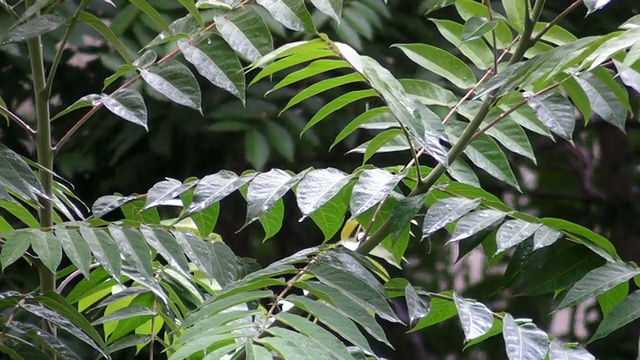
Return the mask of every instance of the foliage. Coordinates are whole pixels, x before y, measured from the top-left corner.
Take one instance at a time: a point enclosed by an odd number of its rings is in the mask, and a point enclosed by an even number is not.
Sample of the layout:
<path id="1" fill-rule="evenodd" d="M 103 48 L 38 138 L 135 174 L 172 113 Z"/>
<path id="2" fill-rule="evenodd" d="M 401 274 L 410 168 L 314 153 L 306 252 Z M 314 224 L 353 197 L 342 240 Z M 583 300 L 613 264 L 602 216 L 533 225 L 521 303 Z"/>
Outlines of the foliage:
<path id="1" fill-rule="evenodd" d="M 376 59 L 358 53 L 388 12 L 379 0 L 354 1 L 312 0 L 313 14 L 302 0 L 251 1 L 225 0 L 180 1 L 166 9 L 151 1 L 131 0 L 108 27 L 84 0 L 71 6 L 54 1 L 26 0 L 24 12 L 8 2 L 0 4 L 14 20 L 0 42 L 20 54 L 20 43 L 26 42 L 34 92 L 35 129 L 12 109 L 16 104 L 0 99 L 0 113 L 35 138 L 37 163 L 0 144 L 0 235 L 2 239 L 1 266 L 8 273 L 21 258 L 39 270 L 40 287 L 31 292 L 6 291 L 0 295 L 3 317 L 0 350 L 14 359 L 108 357 L 126 348 L 147 349 L 150 359 L 164 352 L 169 359 L 272 358 L 377 358 L 380 347 L 394 348 L 379 321 L 400 324 L 415 332 L 457 316 L 468 347 L 502 333 L 508 359 L 594 358 L 583 348 L 553 337 L 526 319 L 517 319 L 453 290 L 423 289 L 402 278 L 391 278 L 389 268 L 408 266 L 404 261 L 410 241 L 429 241 L 443 229 L 451 234 L 446 246 L 457 246 L 459 259 L 480 246 L 491 264 L 505 264 L 504 286 L 521 295 L 563 294 L 558 309 L 572 307 L 597 296 L 605 317 L 589 341 L 600 339 L 638 318 L 638 292 L 629 293 L 628 282 L 640 274 L 636 264 L 623 262 L 610 241 L 589 229 L 562 219 L 538 217 L 517 210 L 481 187 L 476 168 L 518 191 L 522 190 L 510 152 L 537 163 L 527 131 L 573 144 L 577 111 L 587 120 L 593 114 L 624 132 L 631 108 L 627 86 L 635 91 L 640 73 L 639 16 L 629 18 L 616 32 L 578 39 L 557 23 L 584 3 L 578 0 L 550 22 L 539 22 L 546 1 L 502 0 L 504 14 L 494 11 L 490 1 L 425 1 L 427 14 L 453 6 L 463 22 L 432 20 L 460 55 L 426 43 L 394 44 L 410 61 L 447 84 L 415 78 L 398 79 Z M 182 181 L 167 177 L 140 195 L 106 195 L 94 202 L 87 218 L 82 203 L 66 183 L 52 171 L 54 156 L 100 108 L 148 131 L 151 98 L 161 98 L 203 114 L 203 79 L 239 99 L 219 107 L 216 114 L 234 114 L 235 120 L 217 123 L 218 130 L 242 131 L 247 160 L 258 170 L 266 165 L 270 145 L 285 158 L 294 158 L 293 138 L 278 122 L 268 118 L 259 130 L 242 122 L 272 110 L 273 104 L 246 95 L 267 78 L 276 80 L 266 94 L 278 91 L 289 98 L 282 112 L 286 114 L 330 90 L 341 94 L 312 110 L 313 114 L 298 130 L 306 135 L 334 114 L 356 109 L 354 120 L 342 126 L 332 145 L 336 146 L 358 130 L 375 130 L 375 136 L 350 151 L 363 154 L 363 164 L 350 173 L 331 167 L 310 167 L 301 171 L 280 170 L 235 172 L 228 170 Z M 326 240 L 261 268 L 255 260 L 238 257 L 215 231 L 222 201 L 237 192 L 247 201 L 244 228 L 258 221 L 267 239 L 277 236 L 284 222 L 285 196 L 292 192 L 303 220 L 309 218 L 322 232 Z M 51 91 L 67 43 L 78 25 L 91 26 L 113 50 L 106 59 L 114 73 L 105 79 L 103 90 L 86 95 L 50 117 Z M 50 124 L 85 108 L 91 108 L 53 145 Z M 129 12 L 144 14 L 145 26 L 133 51 L 121 33 L 130 26 L 138 29 Z M 371 163 L 373 155 L 401 151 L 408 163 L 388 166 Z M 405 298 L 406 319 L 389 305 L 395 298 Z M 588 14 L 603 8 L 610 1 L 584 1 Z M 335 41 L 319 30 L 328 23 L 345 42 Z M 273 34 L 297 37 L 274 50 Z M 60 28 L 65 29 L 57 47 L 45 40 Z M 168 18 L 163 10 L 182 9 L 187 16 Z M 347 222 L 339 243 L 329 243 Z M 43 44 L 54 52 L 50 59 L 42 53 Z M 423 232 L 411 232 L 421 218 Z"/>

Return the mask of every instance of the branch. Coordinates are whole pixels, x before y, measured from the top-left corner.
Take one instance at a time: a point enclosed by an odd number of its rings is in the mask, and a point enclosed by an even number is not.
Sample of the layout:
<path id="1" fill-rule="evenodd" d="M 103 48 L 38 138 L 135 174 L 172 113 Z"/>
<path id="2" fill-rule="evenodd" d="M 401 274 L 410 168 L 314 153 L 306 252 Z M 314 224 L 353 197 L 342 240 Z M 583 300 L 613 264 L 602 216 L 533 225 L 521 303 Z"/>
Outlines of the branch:
<path id="1" fill-rule="evenodd" d="M 0 106 L 0 114 L 6 115 L 9 119 L 14 121 L 15 122 L 22 128 L 31 135 L 37 134 L 35 133 L 37 132 L 33 129 L 24 121 L 5 107 L 1 105 Z"/>
<path id="2" fill-rule="evenodd" d="M 568 7 L 557 16 L 544 27 L 532 40 L 532 41 L 536 42 L 540 41 L 545 34 L 568 14 L 582 4 L 584 0 L 577 0 Z"/>

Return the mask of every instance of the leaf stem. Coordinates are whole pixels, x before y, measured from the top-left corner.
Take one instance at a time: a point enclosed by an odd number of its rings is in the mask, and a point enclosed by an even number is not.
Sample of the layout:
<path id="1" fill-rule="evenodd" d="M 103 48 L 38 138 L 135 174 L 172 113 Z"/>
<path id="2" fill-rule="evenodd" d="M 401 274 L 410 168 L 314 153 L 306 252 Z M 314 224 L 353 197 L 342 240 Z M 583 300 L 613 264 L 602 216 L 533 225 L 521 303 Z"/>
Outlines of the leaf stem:
<path id="1" fill-rule="evenodd" d="M 0 106 L 0 113 L 5 115 L 11 120 L 15 122 L 22 128 L 31 135 L 37 134 L 36 133 L 36 131 L 31 128 L 28 124 L 15 114 L 11 112 L 11 111 L 1 105 Z"/>
<path id="2" fill-rule="evenodd" d="M 65 47 L 70 37 L 72 31 L 76 24 L 81 13 L 87 4 L 87 0 L 82 0 L 71 19 L 70 18 L 70 23 L 67 28 L 60 43 L 49 71 L 49 75 L 48 75 L 45 88 L 47 93 L 47 96 L 50 97 L 52 89 L 53 82 Z"/>
<path id="3" fill-rule="evenodd" d="M 7 13 L 15 20 L 19 20 L 20 18 L 20 17 L 11 6 L 4 1 L 0 1 L 0 3 Z"/>
<path id="4" fill-rule="evenodd" d="M 495 27 L 492 31 L 492 43 L 494 59 L 494 65 L 493 70 L 494 74 L 498 74 L 498 62 L 499 64 L 497 45 L 497 39 L 496 30 Z M 494 20 L 491 2 L 491 0 L 484 0 L 485 5 L 487 6 L 488 12 L 488 17 L 489 21 L 493 22 Z"/>

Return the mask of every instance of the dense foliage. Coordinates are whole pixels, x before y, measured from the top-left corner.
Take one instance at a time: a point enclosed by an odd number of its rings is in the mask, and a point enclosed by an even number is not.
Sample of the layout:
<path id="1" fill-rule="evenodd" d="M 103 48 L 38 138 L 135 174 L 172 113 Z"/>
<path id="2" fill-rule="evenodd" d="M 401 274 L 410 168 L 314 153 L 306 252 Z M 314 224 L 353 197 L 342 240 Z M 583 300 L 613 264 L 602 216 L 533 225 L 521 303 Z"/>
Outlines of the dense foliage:
<path id="1" fill-rule="evenodd" d="M 539 161 L 534 149 L 566 146 L 580 155 L 589 139 L 582 125 L 614 128 L 617 139 L 628 127 L 640 91 L 640 14 L 615 24 L 617 28 L 581 38 L 559 25 L 572 12 L 593 14 L 611 1 L 577 0 L 556 11 L 543 0 L 425 1 L 408 13 L 378 0 L 1 1 L 0 49 L 13 82 L 2 82 L 0 113 L 7 120 L 8 131 L 0 143 L 0 265 L 7 276 L 30 267 L 38 271 L 38 287 L 12 286 L 1 293 L 0 351 L 14 359 L 115 357 L 133 352 L 152 359 L 290 359 L 406 358 L 399 343 L 420 331 L 456 324 L 462 330 L 456 349 L 476 358 L 481 354 L 509 359 L 594 359 L 574 337 L 563 338 L 544 331 L 550 326 L 547 307 L 552 296 L 556 310 L 574 308 L 595 298 L 603 318 L 587 341 L 608 342 L 607 336 L 640 317 L 640 293 L 629 290 L 640 269 L 594 229 L 526 209 L 531 182 L 548 180 L 530 171 L 538 162 L 542 167 L 552 161 L 546 156 Z M 164 147 L 177 129 L 196 129 L 181 142 L 181 159 L 144 166 L 171 177 L 121 195 L 100 196 L 89 209 L 63 176 L 73 177 L 104 161 L 114 177 L 139 178 L 144 160 L 134 154 L 147 136 L 154 151 L 167 156 L 173 149 Z M 497 274 L 500 284 L 483 283 L 479 292 L 441 273 L 451 257 L 468 266 L 486 261 L 488 281 Z M 378 33 L 392 33 L 384 24 L 406 22 L 421 30 L 425 13 L 441 38 L 419 32 L 388 37 L 395 42 L 390 50 L 374 44 Z M 261 240 L 274 239 L 253 248 L 271 253 L 271 259 L 249 259 L 234 239 L 261 224 Z M 527 313 L 527 297 L 516 314 L 494 298 L 496 293 L 532 296 L 542 314 Z M 205 121 L 211 134 L 234 134 L 231 150 L 214 143 L 205 147 L 194 123 Z M 363 155 L 358 165 L 312 156 L 328 147 Z M 432 271 L 407 277 L 416 256 L 432 256 Z M 237 212 L 222 207 L 246 201 L 245 220 L 237 236 Z M 99 188 L 110 182 L 100 178 L 89 178 L 84 187 Z M 233 164 L 224 170 L 204 171 L 226 158 Z M 272 249 L 283 243 L 295 250 L 281 256 Z M 412 332 L 391 337 L 389 328 Z M 443 356 L 452 350 L 430 343 Z M 463 268 L 466 277 L 479 276 L 478 271 Z M 73 72 L 72 66 L 101 68 Z"/>

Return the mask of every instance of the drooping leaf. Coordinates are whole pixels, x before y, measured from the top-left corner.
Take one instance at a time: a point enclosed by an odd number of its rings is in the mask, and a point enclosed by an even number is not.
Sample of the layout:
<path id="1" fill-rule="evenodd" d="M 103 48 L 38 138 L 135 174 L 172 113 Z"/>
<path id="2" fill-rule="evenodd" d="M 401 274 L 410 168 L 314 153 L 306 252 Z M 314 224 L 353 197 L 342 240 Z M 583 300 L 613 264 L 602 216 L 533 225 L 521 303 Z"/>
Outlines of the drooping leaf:
<path id="1" fill-rule="evenodd" d="M 397 44 L 392 46 L 402 50 L 410 59 L 426 69 L 433 72 L 451 82 L 456 86 L 462 89 L 466 89 L 474 86 L 476 82 L 476 78 L 472 70 L 461 60 L 449 53 L 439 48 L 430 45 L 422 44 Z"/>
<path id="2" fill-rule="evenodd" d="M 480 183 L 477 176 L 473 170 L 465 161 L 458 157 L 449 167 L 446 172 L 454 179 L 461 183 L 476 187 L 480 187 Z"/>
<path id="3" fill-rule="evenodd" d="M 283 170 L 273 169 L 268 172 L 256 176 L 249 185 L 247 192 L 247 212 L 244 227 L 256 220 L 268 212 L 271 207 L 302 178 L 303 173 L 296 176 L 292 176 Z"/>
<path id="4" fill-rule="evenodd" d="M 489 174 L 497 179 L 505 182 L 520 191 L 520 188 L 506 156 L 500 147 L 489 136 L 482 134 L 473 141 L 464 151 L 464 152 L 474 164 Z M 453 143 L 457 142 L 463 132 L 466 124 L 456 121 L 452 121 L 447 124 L 446 130 Z"/>
<path id="5" fill-rule="evenodd" d="M 116 115 L 124 119 L 142 127 L 146 130 L 148 130 L 147 123 L 147 109 L 141 94 L 131 89 L 122 89 L 117 91 L 110 95 L 102 95 L 100 101 L 107 109 Z"/>
<path id="6" fill-rule="evenodd" d="M 16 231 L 3 235 L 5 242 L 2 248 L 2 252 L 0 255 L 0 261 L 2 266 L 3 272 L 8 266 L 12 264 L 23 256 L 31 244 L 31 239 L 32 235 L 28 231 L 24 230 L 22 231 Z"/>
<path id="7" fill-rule="evenodd" d="M 600 116 L 602 119 L 624 131 L 628 112 L 628 101 L 626 92 L 612 77 L 606 70 L 600 68 L 575 78 L 582 88 L 590 100 L 592 111 Z"/>
<path id="8" fill-rule="evenodd" d="M 385 170 L 379 169 L 373 169 L 369 170 L 364 170 L 360 176 L 353 189 L 350 203 L 351 217 L 357 217 L 387 197 L 391 193 L 398 183 L 404 177 L 402 174 L 398 175 L 394 175 Z"/>
<path id="9" fill-rule="evenodd" d="M 410 283 L 405 288 L 405 297 L 408 311 L 409 315 L 410 325 L 413 328 L 419 320 L 425 317 L 429 314 L 430 310 L 430 299 L 422 299 Z"/>
<path id="10" fill-rule="evenodd" d="M 429 208 L 426 215 L 423 226 L 422 239 L 426 238 L 438 230 L 462 217 L 477 207 L 481 202 L 481 198 L 471 199 L 455 197 L 445 199 L 441 200 Z"/>
<path id="11" fill-rule="evenodd" d="M 50 32 L 57 29 L 64 23 L 65 19 L 59 15 L 49 14 L 48 14 L 35 17 L 22 24 L 21 24 L 10 30 L 0 40 L 0 45 L 2 45 L 10 43 L 23 42 L 33 38 Z"/>
<path id="12" fill-rule="evenodd" d="M 112 224 L 108 227 L 109 231 L 125 260 L 131 265 L 135 267 L 136 271 L 149 280 L 153 280 L 153 274 L 151 253 L 142 234 L 136 230 L 130 228 L 120 227 Z"/>
<path id="13" fill-rule="evenodd" d="M 456 242 L 470 237 L 481 231 L 490 227 L 503 220 L 506 215 L 506 213 L 500 211 L 489 209 L 482 210 L 478 210 L 466 215 L 459 220 L 449 242 Z"/>
<path id="14" fill-rule="evenodd" d="M 216 23 L 216 27 L 224 40 L 237 52 L 249 61 L 253 62 L 257 60 L 262 56 L 267 54 L 273 50 L 273 43 L 270 32 L 261 16 L 251 7 L 245 6 L 234 10 L 225 15 L 216 15 L 214 19 Z"/>
<path id="15" fill-rule="evenodd" d="M 31 199 L 35 199 L 34 195 L 38 195 L 47 197 L 43 188 L 33 171 L 29 167 L 27 163 L 16 153 L 4 145 L 0 143 L 0 188 L 5 188 L 21 196 L 24 200 Z"/>
<path id="16" fill-rule="evenodd" d="M 315 316 L 321 322 L 353 344 L 366 351 L 373 352 L 367 341 L 350 319 L 333 308 L 331 306 L 296 295 L 287 296 L 287 300 L 303 310 L 308 312 Z"/>
<path id="17" fill-rule="evenodd" d="M 197 80 L 190 70 L 183 64 L 175 60 L 168 60 L 156 66 L 150 67 L 146 69 L 140 69 L 140 73 L 145 82 L 154 89 L 176 103 L 189 107 L 201 112 L 201 92 Z"/>
<path id="18" fill-rule="evenodd" d="M 487 18 L 483 17 L 472 17 L 466 21 L 461 35 L 461 40 L 464 42 L 479 39 L 489 32 L 493 31 L 497 25 L 497 21 L 495 20 L 492 21 Z"/>
<path id="19" fill-rule="evenodd" d="M 321 12 L 333 18 L 336 22 L 340 22 L 342 14 L 343 4 L 343 0 L 311 0 L 311 3 Z"/>
<path id="20" fill-rule="evenodd" d="M 192 202 L 189 207 L 188 211 L 183 216 L 183 218 L 188 216 L 194 213 L 205 209 L 229 195 L 235 191 L 247 182 L 247 178 L 239 177 L 233 172 L 222 170 L 215 174 L 206 176 L 198 182 L 198 184 L 195 189 Z"/>
<path id="21" fill-rule="evenodd" d="M 533 323 L 517 324 L 511 315 L 507 314 L 503 320 L 503 336 L 505 341 L 507 357 L 511 360 L 543 360 L 547 352 L 549 340 L 547 334 L 539 329 Z"/>
<path id="22" fill-rule="evenodd" d="M 614 307 L 603 319 L 593 336 L 589 339 L 588 343 L 592 342 L 605 337 L 614 331 L 639 318 L 640 316 L 640 291 L 635 291 L 624 300 Z"/>
<path id="23" fill-rule="evenodd" d="M 80 360 L 80 357 L 70 348 L 63 342 L 60 339 L 32 324 L 14 321 L 7 325 L 7 328 L 20 334 L 26 338 L 30 338 L 33 340 L 50 354 L 54 354 L 60 358 L 72 360 Z M 19 359 L 23 359 L 20 356 Z M 22 354 L 26 356 L 23 352 Z"/>
<path id="24" fill-rule="evenodd" d="M 144 236 L 147 243 L 151 246 L 166 260 L 168 264 L 175 268 L 176 270 L 181 271 L 183 275 L 189 275 L 189 267 L 183 252 L 175 238 L 167 231 L 160 229 L 156 229 L 146 226 L 141 226 L 140 230 Z"/>
<path id="25" fill-rule="evenodd" d="M 62 227 L 60 227 L 55 229 L 55 234 L 59 241 L 65 254 L 71 261 L 82 273 L 86 278 L 90 275 L 91 251 L 87 243 L 83 238 L 78 231 L 68 230 Z"/>
<path id="26" fill-rule="evenodd" d="M 586 350 L 582 348 L 569 347 L 565 347 L 562 343 L 557 340 L 555 340 L 550 343 L 548 358 L 551 360 L 595 360 L 595 357 Z"/>
<path id="27" fill-rule="evenodd" d="M 542 227 L 542 224 L 537 224 L 518 219 L 510 220 L 504 223 L 499 229 L 496 236 L 497 248 L 497 253 L 500 253 L 508 249 L 517 245 L 532 236 L 536 231 Z"/>
<path id="28" fill-rule="evenodd" d="M 212 277 L 213 275 L 213 269 L 208 248 L 204 241 L 194 236 L 190 236 L 190 233 L 173 230 L 172 233 L 174 236 L 177 243 L 181 246 L 184 253 L 196 266 L 199 270 Z"/>
<path id="29" fill-rule="evenodd" d="M 465 342 L 470 341 L 486 334 L 491 328 L 493 324 L 493 315 L 489 309 L 483 304 L 476 301 L 465 299 L 454 293 L 453 297 L 458 313 L 459 318 L 465 335 Z"/>
<path id="30" fill-rule="evenodd" d="M 395 242 L 409 225 L 411 221 L 417 214 L 424 205 L 426 197 L 426 194 L 404 198 L 398 201 L 392 210 L 389 218 L 391 222 L 391 233 L 392 241 Z"/>
<path id="31" fill-rule="evenodd" d="M 55 274 L 62 258 L 62 248 L 59 239 L 51 233 L 39 231 L 33 231 L 32 233 L 31 246 L 33 250 L 39 257 L 43 264 Z"/>
<path id="32" fill-rule="evenodd" d="M 115 279 L 119 279 L 121 270 L 121 265 L 120 252 L 117 245 L 111 237 L 102 230 L 96 229 L 94 230 L 84 226 L 80 227 L 80 233 L 88 245 L 96 259 L 97 259 L 108 273 Z"/>
<path id="33" fill-rule="evenodd" d="M 257 3 L 267 9 L 268 12 L 280 23 L 291 30 L 300 31 L 315 32 L 315 27 L 312 21 L 311 16 L 305 6 L 303 0 L 257 0 Z"/>
<path id="34" fill-rule="evenodd" d="M 211 36 L 194 46 L 186 41 L 179 41 L 178 44 L 184 56 L 189 62 L 195 66 L 197 71 L 210 82 L 214 85 L 227 91 L 244 102 L 245 98 L 245 79 L 241 63 L 235 55 L 233 51 L 224 40 L 217 36 Z"/>
<path id="35" fill-rule="evenodd" d="M 640 273 L 640 270 L 630 264 L 618 262 L 620 263 L 608 263 L 601 267 L 591 271 L 583 278 L 574 285 L 568 292 L 558 307 L 560 309 L 576 305 L 587 299 L 601 294 L 613 288 L 619 284 L 627 281 Z"/>

